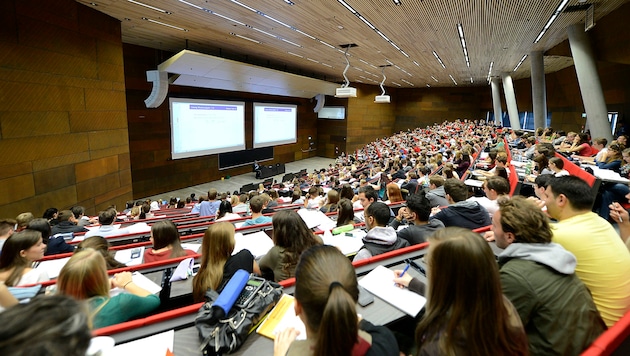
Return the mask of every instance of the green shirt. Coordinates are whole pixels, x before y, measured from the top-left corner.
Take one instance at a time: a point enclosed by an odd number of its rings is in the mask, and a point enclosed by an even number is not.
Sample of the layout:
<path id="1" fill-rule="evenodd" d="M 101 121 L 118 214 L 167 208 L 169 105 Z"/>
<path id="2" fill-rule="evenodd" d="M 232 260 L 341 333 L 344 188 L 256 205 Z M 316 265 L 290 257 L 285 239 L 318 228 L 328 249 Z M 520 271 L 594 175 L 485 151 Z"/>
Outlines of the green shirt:
<path id="1" fill-rule="evenodd" d="M 111 298 L 101 297 L 96 297 L 89 300 L 89 305 L 90 311 L 96 310 L 105 302 L 103 306 L 93 318 L 93 328 L 96 329 L 116 324 L 127 321 L 136 317 L 144 315 L 158 308 L 160 304 L 159 296 L 153 295 L 142 297 L 127 293 L 121 293 Z"/>

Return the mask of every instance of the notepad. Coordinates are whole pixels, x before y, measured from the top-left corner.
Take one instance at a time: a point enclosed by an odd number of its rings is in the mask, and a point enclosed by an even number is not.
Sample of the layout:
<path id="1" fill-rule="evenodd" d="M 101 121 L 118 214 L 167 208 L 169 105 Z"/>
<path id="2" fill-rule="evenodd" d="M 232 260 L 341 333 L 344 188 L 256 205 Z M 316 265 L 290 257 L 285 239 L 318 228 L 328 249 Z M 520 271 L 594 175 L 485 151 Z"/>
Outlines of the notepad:
<path id="1" fill-rule="evenodd" d="M 148 291 L 153 294 L 159 293 L 162 289 L 162 287 L 154 282 L 150 279 L 138 272 L 132 272 L 132 280 L 135 285 Z M 125 292 L 124 288 L 114 288 L 110 290 L 110 298 L 118 294 Z"/>
<path id="2" fill-rule="evenodd" d="M 273 242 L 269 236 L 263 231 L 258 231 L 253 233 L 248 234 L 236 233 L 234 239 L 235 237 L 235 247 L 232 254 L 234 255 L 244 249 L 249 250 L 252 255 L 257 258 L 266 254 L 274 246 Z"/>
<path id="3" fill-rule="evenodd" d="M 52 259 L 39 262 L 36 268 L 40 270 L 45 270 L 47 274 L 50 279 L 55 279 L 58 277 L 61 270 L 63 268 L 70 258 L 69 256 L 64 258 Z"/>
<path id="4" fill-rule="evenodd" d="M 297 329 L 300 333 L 297 337 L 298 340 L 306 340 L 306 331 L 305 326 L 299 317 L 295 314 L 294 303 L 295 298 L 287 294 L 283 294 L 283 295 L 275 307 L 257 329 L 257 333 L 273 340 L 278 333 L 290 327 Z"/>
<path id="5" fill-rule="evenodd" d="M 371 293 L 400 310 L 413 317 L 417 316 L 426 303 L 426 298 L 405 288 L 400 288 L 394 285 L 394 272 L 383 266 L 378 266 L 359 281 L 359 284 Z"/>
<path id="6" fill-rule="evenodd" d="M 349 236 L 345 234 L 332 235 L 330 231 L 325 231 L 322 237 L 324 244 L 334 246 L 338 248 L 345 255 L 349 255 L 356 254 L 360 250 L 364 243 L 362 238 L 367 234 L 361 229 L 349 232 L 353 236 Z"/>

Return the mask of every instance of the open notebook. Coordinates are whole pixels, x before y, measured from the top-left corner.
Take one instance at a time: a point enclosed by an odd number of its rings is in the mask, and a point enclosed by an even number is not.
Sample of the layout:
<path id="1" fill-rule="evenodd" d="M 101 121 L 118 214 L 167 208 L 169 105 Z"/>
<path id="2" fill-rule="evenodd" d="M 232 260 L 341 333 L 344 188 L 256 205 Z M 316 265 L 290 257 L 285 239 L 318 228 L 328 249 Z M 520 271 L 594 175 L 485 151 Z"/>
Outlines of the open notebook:
<path id="1" fill-rule="evenodd" d="M 394 277 L 394 272 L 383 266 L 378 266 L 359 281 L 359 284 L 371 293 L 382 299 L 393 306 L 413 317 L 417 315 L 426 303 L 426 299 L 422 296 L 407 289 L 396 286 L 393 281 Z"/>
<path id="2" fill-rule="evenodd" d="M 283 295 L 277 304 L 257 329 L 257 333 L 272 339 L 275 339 L 275 335 L 287 328 L 292 327 L 300 331 L 297 340 L 306 340 L 306 330 L 304 325 L 300 318 L 295 314 L 294 305 L 294 297 L 284 293 Z"/>

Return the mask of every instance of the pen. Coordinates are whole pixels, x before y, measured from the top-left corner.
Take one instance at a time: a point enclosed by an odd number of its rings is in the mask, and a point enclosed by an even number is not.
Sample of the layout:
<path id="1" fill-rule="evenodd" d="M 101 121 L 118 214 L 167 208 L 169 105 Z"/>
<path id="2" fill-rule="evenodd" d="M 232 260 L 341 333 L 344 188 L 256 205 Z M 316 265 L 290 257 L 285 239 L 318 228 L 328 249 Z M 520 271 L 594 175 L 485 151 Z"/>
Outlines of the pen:
<path id="1" fill-rule="evenodd" d="M 409 262 L 400 274 L 399 277 L 399 278 L 403 276 L 406 273 L 410 266 Z"/>

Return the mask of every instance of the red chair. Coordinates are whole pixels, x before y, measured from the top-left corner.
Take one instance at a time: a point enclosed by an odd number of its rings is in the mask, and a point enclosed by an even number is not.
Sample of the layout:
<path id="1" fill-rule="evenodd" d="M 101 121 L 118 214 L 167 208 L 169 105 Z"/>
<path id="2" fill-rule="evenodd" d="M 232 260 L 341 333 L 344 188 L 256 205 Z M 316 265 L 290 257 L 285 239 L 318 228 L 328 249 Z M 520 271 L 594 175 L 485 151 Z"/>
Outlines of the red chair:
<path id="1" fill-rule="evenodd" d="M 581 355 L 584 356 L 597 356 L 620 355 L 630 355 L 630 311 L 629 311 L 610 328 L 596 339 L 589 348 L 584 351 Z"/>

